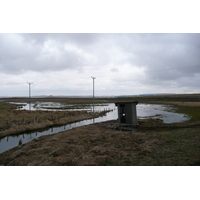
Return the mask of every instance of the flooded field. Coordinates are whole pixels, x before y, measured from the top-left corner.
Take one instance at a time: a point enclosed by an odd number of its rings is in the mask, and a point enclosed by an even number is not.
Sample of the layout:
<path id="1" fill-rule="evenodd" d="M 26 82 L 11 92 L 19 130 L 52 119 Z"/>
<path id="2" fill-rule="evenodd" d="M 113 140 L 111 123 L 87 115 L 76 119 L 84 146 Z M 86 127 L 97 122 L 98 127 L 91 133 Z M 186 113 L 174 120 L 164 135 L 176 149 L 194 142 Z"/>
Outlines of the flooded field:
<path id="1" fill-rule="evenodd" d="M 111 112 L 107 113 L 107 115 L 102 117 L 97 118 L 88 120 L 85 120 L 78 122 L 62 126 L 45 129 L 41 131 L 36 131 L 18 135 L 4 137 L 4 138 L 0 139 L 0 153 L 5 151 L 18 145 L 20 140 L 24 143 L 29 142 L 41 136 L 52 134 L 78 127 L 95 123 L 102 122 L 110 120 L 115 120 L 118 118 L 117 113 L 117 108 L 113 102 L 108 104 L 95 104 L 95 111 L 112 110 Z M 162 119 L 164 123 L 177 123 L 186 121 L 190 118 L 187 115 L 170 112 L 173 107 L 168 105 L 148 104 L 137 104 L 137 114 L 139 119 L 149 118 L 153 118 L 153 119 L 157 118 Z M 90 113 L 92 110 L 92 104 L 85 104 L 87 105 L 81 104 L 79 105 L 75 104 L 66 104 L 51 102 L 38 102 L 31 105 L 31 110 L 49 110 L 53 111 L 64 110 L 86 110 Z M 22 105 L 20 109 L 23 110 L 29 110 L 29 104 L 25 103 L 19 103 Z"/>
<path id="2" fill-rule="evenodd" d="M 172 112 L 169 112 L 173 110 L 173 107 L 169 105 L 149 104 L 138 104 L 137 107 L 137 112 L 138 118 L 144 118 L 149 117 L 162 119 L 164 123 L 177 123 L 185 121 L 186 121 L 190 118 L 188 116 L 184 114 L 180 114 Z M 19 109 L 22 110 L 28 110 L 31 105 L 31 110 L 39 110 L 58 111 L 62 111 L 67 110 L 72 111 L 83 110 L 87 110 L 88 112 L 92 112 L 93 106 L 92 104 L 67 104 L 52 102 L 37 102 L 34 104 L 30 105 L 26 103 L 18 103 L 23 106 Z M 117 108 L 114 103 L 111 103 L 107 104 L 95 104 L 94 109 L 94 111 L 113 110 L 113 113 L 108 115 L 104 117 L 106 121 L 107 120 L 117 119 L 117 112 L 116 110 Z"/>

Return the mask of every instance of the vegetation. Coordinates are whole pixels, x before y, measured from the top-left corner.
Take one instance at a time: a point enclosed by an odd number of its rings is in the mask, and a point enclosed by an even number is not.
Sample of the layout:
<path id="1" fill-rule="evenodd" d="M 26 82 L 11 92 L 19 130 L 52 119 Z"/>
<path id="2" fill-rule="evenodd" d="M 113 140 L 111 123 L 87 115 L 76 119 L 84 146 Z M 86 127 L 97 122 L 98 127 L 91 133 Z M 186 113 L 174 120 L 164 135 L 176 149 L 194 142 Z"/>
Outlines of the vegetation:
<path id="1" fill-rule="evenodd" d="M 3 102 L 0 102 L 0 138 L 10 135 L 36 130 L 48 127 L 59 125 L 66 124 L 79 121 L 86 119 L 90 119 L 103 115 L 110 111 L 106 111 L 95 113 L 89 113 L 86 111 L 44 111 L 38 110 L 34 111 L 24 110 L 17 110 L 15 109 L 19 106 L 16 104 L 11 104 Z"/>
<path id="2" fill-rule="evenodd" d="M 190 115 L 190 120 L 182 123 L 164 124 L 158 119 L 145 119 L 139 120 L 139 126 L 138 131 L 125 131 L 114 128 L 118 126 L 116 121 L 111 121 L 85 126 L 38 138 L 38 139 L 25 144 L 22 144 L 1 154 L 0 155 L 0 164 L 7 165 L 72 165 L 78 166 L 82 165 L 124 166 L 150 166 L 154 165 L 169 166 L 189 166 L 200 165 L 200 109 L 199 94 L 193 95 L 165 95 L 144 97 L 128 98 L 121 98 L 97 99 L 96 102 L 106 103 L 107 102 L 133 101 L 137 100 L 141 103 L 146 103 L 167 104 L 174 105 L 173 112 L 184 113 Z M 89 103 L 90 99 L 76 99 L 74 102 L 82 104 Z M 5 112 L 8 104 L 0 105 L 0 111 Z M 60 102 L 73 102 L 74 99 L 61 99 Z M 60 99 L 54 99 L 57 103 Z M 12 113 L 12 107 L 9 112 Z"/>

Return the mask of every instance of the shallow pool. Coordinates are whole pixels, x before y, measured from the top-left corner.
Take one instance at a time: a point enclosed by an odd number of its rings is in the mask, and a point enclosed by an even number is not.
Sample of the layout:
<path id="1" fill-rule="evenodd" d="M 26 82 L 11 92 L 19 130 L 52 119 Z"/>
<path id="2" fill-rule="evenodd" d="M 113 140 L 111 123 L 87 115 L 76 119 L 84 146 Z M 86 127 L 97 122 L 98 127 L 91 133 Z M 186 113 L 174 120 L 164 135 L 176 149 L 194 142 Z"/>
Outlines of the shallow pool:
<path id="1" fill-rule="evenodd" d="M 45 129 L 41 131 L 36 131 L 28 133 L 21 134 L 13 136 L 8 136 L 1 139 L 0 140 L 0 153 L 4 152 L 5 151 L 18 145 L 18 144 L 20 140 L 24 143 L 30 142 L 32 140 L 41 136 L 52 134 L 78 127 L 85 125 L 111 120 L 115 120 L 118 118 L 117 113 L 117 108 L 114 103 L 110 103 L 112 104 L 106 104 L 95 106 L 95 110 L 101 111 L 102 110 L 111 109 L 112 111 L 108 113 L 107 114 L 106 116 L 95 118 L 96 119 L 85 120 L 78 122 L 62 126 L 50 128 Z M 138 104 L 137 107 L 137 114 L 139 119 L 145 118 L 147 117 L 158 118 L 162 119 L 164 123 L 175 123 L 187 121 L 190 118 L 184 114 L 180 114 L 167 111 L 165 110 L 169 110 L 172 106 L 163 105 L 151 104 Z M 29 109 L 29 105 L 23 105 L 25 106 L 20 109 Z"/>

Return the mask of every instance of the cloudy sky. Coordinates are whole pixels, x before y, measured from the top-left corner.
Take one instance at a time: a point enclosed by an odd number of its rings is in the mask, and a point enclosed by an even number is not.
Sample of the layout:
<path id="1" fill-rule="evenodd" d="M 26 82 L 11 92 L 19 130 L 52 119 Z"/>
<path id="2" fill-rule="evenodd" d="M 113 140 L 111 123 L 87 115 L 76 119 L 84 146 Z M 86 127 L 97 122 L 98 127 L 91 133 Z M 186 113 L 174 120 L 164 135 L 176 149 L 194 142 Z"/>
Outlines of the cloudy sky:
<path id="1" fill-rule="evenodd" d="M 32 95 L 92 95 L 92 77 L 96 77 L 95 82 L 95 95 L 131 95 L 149 93 L 200 93 L 200 34 L 191 33 L 187 34 L 182 33 L 178 34 L 174 34 L 170 33 L 166 34 L 148 34 L 114 33 L 110 34 L 98 33 L 84 34 L 79 33 L 44 34 L 37 33 L 33 34 L 28 34 L 0 33 L 0 86 L 1 84 L 0 96 L 28 96 L 28 86 L 27 82 L 32 82 L 31 91 Z"/>

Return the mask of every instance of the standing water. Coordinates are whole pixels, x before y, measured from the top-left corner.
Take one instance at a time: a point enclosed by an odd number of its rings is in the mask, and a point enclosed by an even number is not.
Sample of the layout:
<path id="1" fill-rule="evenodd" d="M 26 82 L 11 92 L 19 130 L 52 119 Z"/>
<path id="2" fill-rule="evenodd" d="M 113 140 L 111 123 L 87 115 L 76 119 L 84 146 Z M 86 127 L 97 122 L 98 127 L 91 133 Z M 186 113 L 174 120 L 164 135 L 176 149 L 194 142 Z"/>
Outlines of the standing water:
<path id="1" fill-rule="evenodd" d="M 78 122 L 62 126 L 45 129 L 41 131 L 36 131 L 17 135 L 4 137 L 5 138 L 0 139 L 0 153 L 2 153 L 7 150 L 17 146 L 20 140 L 24 143 L 25 143 L 29 142 L 38 137 L 51 134 L 56 133 L 85 125 L 89 125 L 89 124 L 102 122 L 110 120 L 115 120 L 118 118 L 117 113 L 117 109 L 115 105 L 116 104 L 107 104 L 109 105 L 98 106 L 94 107 L 97 108 L 94 110 L 100 110 L 109 109 L 114 110 L 106 114 L 106 116 L 100 117 L 93 119 L 85 120 Z M 144 117 L 158 118 L 162 119 L 164 123 L 174 123 L 186 121 L 188 120 L 188 117 L 183 114 L 173 113 L 168 111 L 164 111 L 170 106 L 146 104 L 138 104 L 137 107 L 137 114 L 139 119 L 146 118 Z"/>

